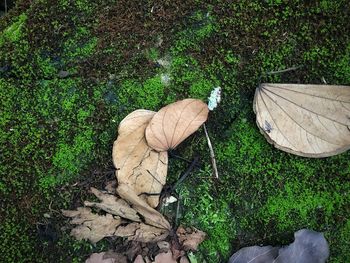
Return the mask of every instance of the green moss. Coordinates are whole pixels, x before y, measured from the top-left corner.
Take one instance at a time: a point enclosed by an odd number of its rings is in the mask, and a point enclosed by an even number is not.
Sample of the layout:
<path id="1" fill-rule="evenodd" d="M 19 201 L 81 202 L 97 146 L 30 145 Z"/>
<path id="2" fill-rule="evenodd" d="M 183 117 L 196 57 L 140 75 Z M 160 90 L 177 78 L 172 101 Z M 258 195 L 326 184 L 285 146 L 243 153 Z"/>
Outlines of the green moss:
<path id="1" fill-rule="evenodd" d="M 45 56 L 39 53 L 37 53 L 35 57 L 35 63 L 38 68 L 38 72 L 35 73 L 38 75 L 40 75 L 45 79 L 53 78 L 57 73 L 57 69 L 52 59 L 52 58 Z"/>
<path id="2" fill-rule="evenodd" d="M 215 262 L 223 258 L 228 258 L 231 248 L 232 239 L 235 235 L 236 225 L 230 210 L 228 201 L 223 198 L 219 198 L 213 194 L 213 190 L 214 190 L 212 182 L 207 180 L 195 183 L 196 182 L 192 180 L 180 188 L 180 195 L 186 212 L 182 220 L 183 223 L 189 226 L 194 226 L 199 228 L 207 233 L 207 238 L 202 245 L 201 249 L 205 255 L 206 260 L 209 262 Z M 212 176 L 208 168 L 206 170 L 196 175 L 197 176 Z M 191 185 L 196 184 L 195 190 Z"/>
<path id="3" fill-rule="evenodd" d="M 333 215 L 346 204 L 346 198 L 340 193 L 347 189 L 338 186 L 336 191 L 323 190 L 323 191 L 307 188 L 307 183 L 297 181 L 295 182 L 287 183 L 282 191 L 276 196 L 270 196 L 267 201 L 264 207 L 261 208 L 261 218 L 264 220 L 277 222 L 276 227 L 279 231 L 284 231 L 289 229 L 295 225 L 299 225 L 301 227 L 313 228 L 323 220 L 322 224 L 329 225 L 334 223 L 332 219 Z M 293 221 L 289 220 L 293 217 Z"/>
<path id="4" fill-rule="evenodd" d="M 3 46 L 3 45 L 6 41 L 15 42 L 19 41 L 22 37 L 22 29 L 27 19 L 27 15 L 25 14 L 21 14 L 17 19 L 0 34 L 0 47 Z"/>
<path id="5" fill-rule="evenodd" d="M 346 219 L 344 224 L 340 225 L 337 225 L 338 231 L 336 231 L 337 235 L 337 239 L 333 239 L 330 232 L 326 233 L 326 239 L 331 241 L 329 242 L 330 249 L 334 257 L 331 262 L 338 263 L 346 262 L 350 257 L 349 245 L 350 237 L 350 220 Z"/>
<path id="6" fill-rule="evenodd" d="M 334 77 L 339 83 L 340 84 L 346 85 L 350 84 L 350 43 L 349 43 L 345 51 L 341 54 L 339 58 L 335 60 L 332 64 L 332 72 Z"/>
<path id="7" fill-rule="evenodd" d="M 194 48 L 194 49 L 198 48 L 197 45 L 206 38 L 212 35 L 212 34 L 216 29 L 215 18 L 209 13 L 211 12 L 206 13 L 202 12 L 198 12 L 191 17 L 192 26 L 188 27 L 187 29 L 180 32 L 176 35 L 176 39 L 175 43 L 171 49 L 173 54 L 180 54 L 186 51 L 186 50 Z"/>
<path id="8" fill-rule="evenodd" d="M 65 41 L 63 45 L 64 55 L 66 62 L 66 63 L 73 62 L 74 60 L 75 63 L 81 59 L 86 58 L 92 55 L 96 47 L 97 43 L 97 37 L 91 37 L 90 31 L 87 28 L 82 26 L 77 28 L 73 37 L 69 38 Z"/>
<path id="9" fill-rule="evenodd" d="M 124 107 L 129 107 L 129 105 L 134 105 L 130 108 L 138 109 L 139 108 L 153 110 L 157 110 L 161 106 L 162 100 L 164 96 L 164 85 L 162 84 L 160 75 L 147 79 L 142 83 L 136 80 L 127 80 L 123 82 L 119 91 L 119 95 L 118 96 L 121 104 L 126 106 Z"/>
<path id="10" fill-rule="evenodd" d="M 2 262 L 15 262 L 19 260 L 23 263 L 25 258 L 30 261 L 34 260 L 37 262 L 41 262 L 40 257 L 33 251 L 33 247 L 32 245 L 33 239 L 24 234 L 28 231 L 28 226 L 23 223 L 23 218 L 16 216 L 16 211 L 12 210 L 11 212 L 8 212 L 8 215 L 0 225 L 1 237 L 2 245 L 0 249 L 1 256 Z"/>

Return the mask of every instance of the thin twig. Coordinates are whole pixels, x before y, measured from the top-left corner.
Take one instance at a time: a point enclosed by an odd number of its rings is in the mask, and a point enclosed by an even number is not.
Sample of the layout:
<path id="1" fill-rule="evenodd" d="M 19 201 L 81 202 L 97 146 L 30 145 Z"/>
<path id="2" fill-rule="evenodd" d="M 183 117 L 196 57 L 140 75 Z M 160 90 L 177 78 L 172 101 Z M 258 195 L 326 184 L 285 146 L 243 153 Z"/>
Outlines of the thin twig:
<path id="1" fill-rule="evenodd" d="M 7 0 L 5 0 L 5 14 L 7 14 Z"/>
<path id="2" fill-rule="evenodd" d="M 180 210 L 180 205 L 181 199 L 180 194 L 177 199 L 178 199 L 177 202 L 176 214 L 175 221 L 175 226 L 178 226 L 178 222 Z"/>
<path id="3" fill-rule="evenodd" d="M 281 70 L 276 71 L 266 72 L 267 75 L 270 75 L 282 73 L 296 70 L 302 67 L 302 65 L 298 66 L 296 66 Z"/>
<path id="4" fill-rule="evenodd" d="M 205 134 L 207 139 L 208 145 L 210 151 L 210 155 L 213 168 L 215 177 L 218 179 L 219 178 L 216 162 L 214 151 L 207 131 L 206 126 L 207 125 L 203 124 Z"/>

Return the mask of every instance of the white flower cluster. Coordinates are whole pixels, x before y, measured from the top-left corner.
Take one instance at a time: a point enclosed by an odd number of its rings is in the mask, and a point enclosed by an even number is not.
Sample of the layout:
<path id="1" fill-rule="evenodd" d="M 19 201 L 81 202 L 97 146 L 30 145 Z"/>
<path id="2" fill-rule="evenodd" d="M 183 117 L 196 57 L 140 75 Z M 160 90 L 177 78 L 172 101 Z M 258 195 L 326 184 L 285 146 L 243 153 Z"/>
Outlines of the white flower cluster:
<path id="1" fill-rule="evenodd" d="M 208 106 L 209 110 L 214 110 L 220 102 L 221 100 L 221 87 L 216 87 L 211 93 L 210 97 L 207 99 L 209 99 Z"/>

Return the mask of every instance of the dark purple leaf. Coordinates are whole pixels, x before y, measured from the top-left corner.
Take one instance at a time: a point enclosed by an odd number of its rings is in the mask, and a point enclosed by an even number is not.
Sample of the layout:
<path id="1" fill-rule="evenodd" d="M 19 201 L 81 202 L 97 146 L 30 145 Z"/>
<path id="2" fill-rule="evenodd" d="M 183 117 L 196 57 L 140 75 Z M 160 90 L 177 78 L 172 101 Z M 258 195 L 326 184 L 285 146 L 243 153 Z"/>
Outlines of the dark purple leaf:
<path id="1" fill-rule="evenodd" d="M 278 258 L 273 263 L 325 263 L 329 255 L 329 249 L 328 244 L 322 233 L 316 232 L 311 230 L 303 229 L 298 231 L 294 233 L 295 238 L 294 242 L 288 246 L 284 247 L 279 250 L 279 254 Z"/>
<path id="2" fill-rule="evenodd" d="M 229 261 L 229 263 L 262 263 L 273 262 L 273 260 L 277 257 L 278 253 L 278 247 L 266 246 L 262 247 L 258 246 L 251 246 L 253 247 L 248 247 L 240 249 L 239 251 L 232 255 Z"/>

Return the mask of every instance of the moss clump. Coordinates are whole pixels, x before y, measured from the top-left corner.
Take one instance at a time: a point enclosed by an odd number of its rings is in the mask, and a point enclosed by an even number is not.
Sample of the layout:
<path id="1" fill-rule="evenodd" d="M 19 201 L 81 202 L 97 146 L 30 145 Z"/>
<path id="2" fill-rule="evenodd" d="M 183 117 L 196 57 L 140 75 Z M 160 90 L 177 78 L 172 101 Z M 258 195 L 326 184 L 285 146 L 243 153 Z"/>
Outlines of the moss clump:
<path id="1" fill-rule="evenodd" d="M 0 47 L 4 45 L 6 41 L 7 42 L 16 42 L 20 40 L 22 36 L 22 29 L 27 19 L 27 15 L 24 13 L 19 16 L 18 17 L 15 22 L 14 22 L 4 30 L 3 31 L 1 34 L 0 41 Z"/>

